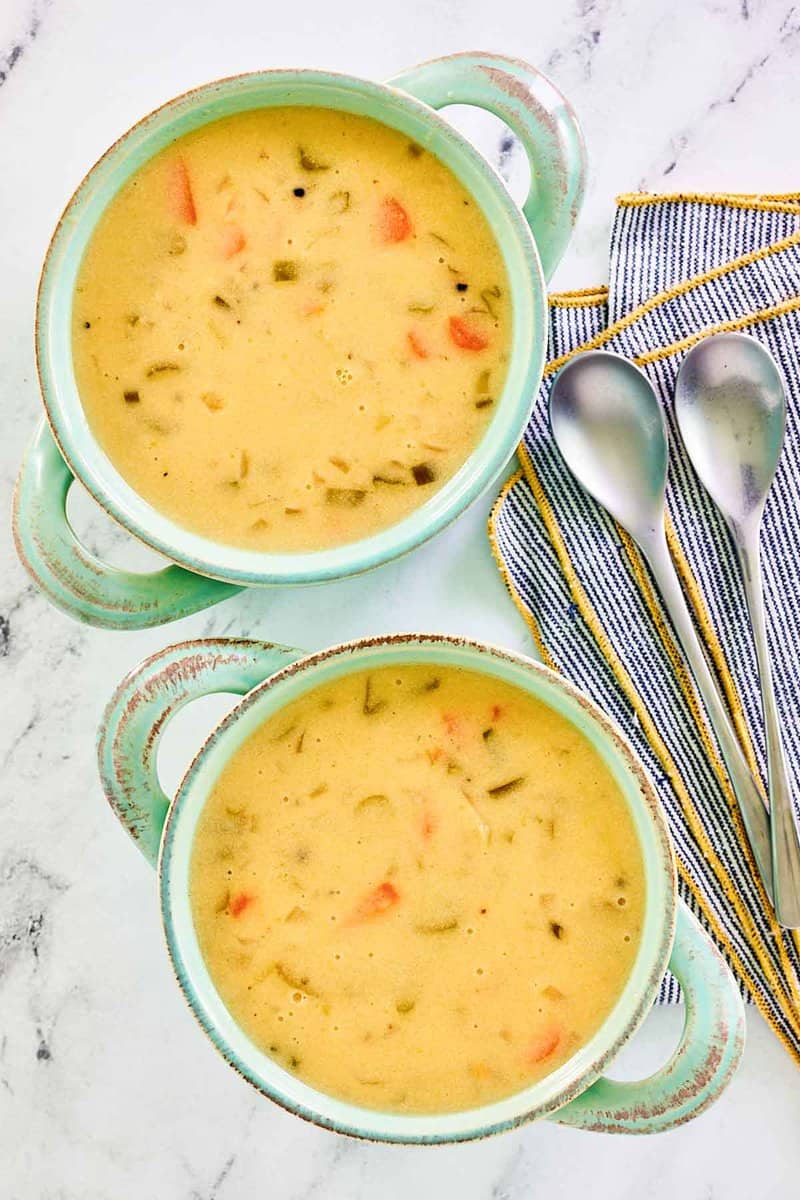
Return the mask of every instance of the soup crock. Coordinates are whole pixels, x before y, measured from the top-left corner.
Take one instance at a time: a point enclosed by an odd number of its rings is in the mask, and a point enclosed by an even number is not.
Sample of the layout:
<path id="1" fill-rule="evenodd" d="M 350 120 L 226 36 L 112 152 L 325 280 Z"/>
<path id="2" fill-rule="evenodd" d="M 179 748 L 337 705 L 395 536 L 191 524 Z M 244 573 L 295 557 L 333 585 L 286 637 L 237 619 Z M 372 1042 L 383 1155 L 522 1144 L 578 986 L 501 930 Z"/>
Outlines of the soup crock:
<path id="1" fill-rule="evenodd" d="M 99 737 L 99 763 L 104 789 L 115 812 L 159 874 L 163 926 L 175 973 L 191 1010 L 219 1052 L 250 1084 L 285 1108 L 324 1127 L 347 1134 L 390 1142 L 445 1143 L 481 1137 L 542 1117 L 596 1131 L 643 1133 L 665 1130 L 691 1118 L 708 1106 L 729 1082 L 741 1056 L 744 1040 L 744 1007 L 734 979 L 705 932 L 677 898 L 674 864 L 665 818 L 652 785 L 620 730 L 572 685 L 540 663 L 493 647 L 446 636 L 414 634 L 359 640 L 311 654 L 257 641 L 199 640 L 173 646 L 148 659 L 121 683 L 106 709 Z M 645 868 L 646 898 L 641 945 L 622 994 L 599 1030 L 566 1063 L 530 1087 L 500 1101 L 467 1111 L 414 1115 L 368 1110 L 322 1093 L 292 1075 L 256 1047 L 238 1027 L 218 995 L 202 957 L 193 925 L 189 895 L 190 860 L 195 830 L 208 795 L 229 758 L 267 717 L 308 690 L 357 669 L 419 662 L 473 670 L 518 686 L 558 711 L 590 741 L 614 775 L 632 815 Z M 649 1011 L 666 968 L 681 981 L 687 1011 L 680 1044 L 665 1066 L 643 1082 L 618 1082 L 602 1075 Z M 156 761 L 159 741 L 167 721 L 187 702 L 213 692 L 236 693 L 244 697 L 205 740 L 171 803 L 159 786 Z"/>
<path id="2" fill-rule="evenodd" d="M 585 176 L 583 142 L 572 110 L 555 86 L 528 64 L 496 55 L 470 52 L 425 63 L 384 84 L 313 70 L 274 70 L 215 81 L 171 101 L 141 121 L 112 146 L 87 175 L 68 204 L 48 249 L 40 284 L 36 328 L 37 366 L 46 415 L 25 457 L 17 486 L 14 523 L 19 555 L 51 602 L 78 618 L 99 626 L 128 629 L 158 625 L 210 606 L 242 587 L 320 582 L 361 572 L 409 551 L 441 530 L 500 477 L 522 434 L 543 369 L 547 333 L 545 281 L 565 249 L 581 201 Z M 121 477 L 88 428 L 75 381 L 71 347 L 71 318 L 74 288 L 83 253 L 102 214 L 122 185 L 151 157 L 175 139 L 211 121 L 245 110 L 289 105 L 325 107 L 369 116 L 397 129 L 435 155 L 453 171 L 481 209 L 494 232 L 508 272 L 513 318 L 512 343 L 506 382 L 485 435 L 461 469 L 430 500 L 400 522 L 366 539 L 314 552 L 268 553 L 216 543 L 176 524 L 138 495 Z M 65 517 L 66 496 L 75 476 L 111 516 L 143 542 L 166 556 L 173 565 L 149 575 L 112 569 L 81 545 Z M 495 171 L 467 140 L 434 110 L 453 104 L 469 104 L 494 112 L 517 134 L 531 162 L 532 186 L 521 211 Z"/>

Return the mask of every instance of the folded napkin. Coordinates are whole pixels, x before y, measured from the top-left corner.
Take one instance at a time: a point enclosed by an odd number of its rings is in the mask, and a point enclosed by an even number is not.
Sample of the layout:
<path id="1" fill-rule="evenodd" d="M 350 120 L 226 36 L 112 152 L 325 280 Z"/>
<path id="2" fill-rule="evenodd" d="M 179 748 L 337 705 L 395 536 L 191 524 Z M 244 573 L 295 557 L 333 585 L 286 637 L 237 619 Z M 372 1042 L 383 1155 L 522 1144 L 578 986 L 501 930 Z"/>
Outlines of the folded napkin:
<path id="1" fill-rule="evenodd" d="M 755 869 L 736 802 L 704 710 L 644 561 L 628 536 L 583 492 L 563 463 L 549 431 L 547 409 L 550 382 L 557 368 L 576 352 L 599 346 L 625 355 L 646 370 L 664 406 L 671 440 L 668 494 L 668 540 L 701 635 L 722 685 L 747 758 L 765 781 L 765 743 L 755 658 L 742 586 L 727 528 L 695 476 L 678 434 L 672 406 L 675 379 L 684 354 L 697 340 L 713 332 L 739 329 L 763 341 L 779 364 L 789 392 L 786 444 L 765 516 L 762 544 L 769 639 L 790 773 L 800 778 L 800 210 L 800 194 L 784 196 L 621 196 L 612 233 L 609 286 L 550 297 L 550 360 L 519 452 L 522 468 L 503 489 L 490 519 L 490 538 L 502 575 L 545 661 L 579 686 L 619 723 L 650 772 L 667 813 L 678 859 L 680 894 L 717 943 L 743 987 L 796 1059 L 800 1061 L 800 937 L 777 926 Z M 677 983 L 667 975 L 659 999 L 678 999 Z"/>

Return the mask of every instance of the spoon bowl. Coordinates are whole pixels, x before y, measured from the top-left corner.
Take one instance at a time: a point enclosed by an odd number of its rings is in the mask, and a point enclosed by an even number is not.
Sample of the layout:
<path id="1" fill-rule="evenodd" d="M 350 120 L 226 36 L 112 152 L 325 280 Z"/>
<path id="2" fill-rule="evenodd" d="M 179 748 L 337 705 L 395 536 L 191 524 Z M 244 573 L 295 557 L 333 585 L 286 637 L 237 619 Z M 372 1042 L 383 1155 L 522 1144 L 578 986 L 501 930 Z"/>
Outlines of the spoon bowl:
<path id="1" fill-rule="evenodd" d="M 754 338 L 736 333 L 718 335 L 699 342 L 687 355 L 679 373 L 675 396 L 675 411 L 683 442 L 701 480 L 729 523 L 743 525 L 752 520 L 759 521 L 776 470 L 783 443 L 786 420 L 785 388 L 776 364 L 766 349 Z"/>
<path id="2" fill-rule="evenodd" d="M 663 511 L 667 474 L 668 452 L 667 432 L 662 409 L 647 377 L 631 362 L 611 352 L 589 351 L 569 361 L 556 375 L 550 397 L 550 422 L 555 441 L 569 468 L 592 496 L 636 538 L 650 536 L 663 526 Z"/>

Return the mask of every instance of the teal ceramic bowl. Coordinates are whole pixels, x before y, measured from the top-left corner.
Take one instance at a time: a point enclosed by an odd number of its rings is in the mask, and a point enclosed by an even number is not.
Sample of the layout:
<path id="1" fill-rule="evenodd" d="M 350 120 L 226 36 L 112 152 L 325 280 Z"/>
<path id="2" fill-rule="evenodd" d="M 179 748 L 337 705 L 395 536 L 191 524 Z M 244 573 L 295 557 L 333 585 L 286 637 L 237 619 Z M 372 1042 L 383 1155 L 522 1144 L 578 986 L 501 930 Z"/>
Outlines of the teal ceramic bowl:
<path id="1" fill-rule="evenodd" d="M 445 1143 L 477 1138 L 542 1117 L 596 1131 L 643 1133 L 668 1129 L 699 1114 L 727 1086 L 741 1056 L 744 1037 L 743 1004 L 732 976 L 705 933 L 677 899 L 673 857 L 665 819 L 652 785 L 620 731 L 580 692 L 548 668 L 520 656 L 465 640 L 429 635 L 400 635 L 345 644 L 313 655 L 260 642 L 219 640 L 182 643 L 149 659 L 123 681 L 107 706 L 99 738 L 99 764 L 105 792 L 117 815 L 159 873 L 163 926 L 176 976 L 189 1006 L 215 1047 L 233 1067 L 259 1091 L 292 1112 L 329 1129 L 356 1136 L 390 1142 Z M 520 687 L 558 711 L 590 740 L 617 779 L 635 824 L 646 872 L 646 903 L 642 940 L 635 963 L 620 998 L 599 1031 L 552 1075 L 501 1101 L 473 1110 L 437 1115 L 402 1115 L 357 1107 L 316 1090 L 292 1075 L 256 1047 L 235 1023 L 217 992 L 203 960 L 194 929 L 189 898 L 190 860 L 195 830 L 208 795 L 232 754 L 268 716 L 305 692 L 346 673 L 372 666 L 423 662 L 479 671 Z M 667 966 L 682 983 L 686 1004 L 685 1026 L 679 1046 L 667 1063 L 650 1078 L 634 1083 L 613 1081 L 602 1075 L 650 1009 Z M 156 765 L 159 738 L 172 715 L 187 702 L 216 691 L 240 693 L 245 697 L 204 742 L 171 803 L 159 786 Z"/>
<path id="2" fill-rule="evenodd" d="M 66 208 L 48 250 L 40 286 L 36 333 L 37 363 L 46 416 L 23 463 L 16 496 L 14 524 L 19 554 L 38 584 L 55 604 L 78 618 L 102 626 L 128 629 L 160 624 L 212 605 L 241 587 L 320 582 L 361 572 L 404 554 L 440 531 L 501 476 L 522 434 L 543 369 L 547 335 L 546 278 L 564 251 L 579 207 L 585 176 L 583 145 L 574 115 L 561 94 L 536 69 L 513 59 L 478 53 L 452 56 L 416 67 L 385 85 L 321 71 L 270 71 L 213 82 L 167 103 L 127 132 L 90 171 Z M 507 381 L 486 434 L 462 468 L 430 500 L 399 523 L 364 540 L 311 553 L 269 554 L 215 543 L 177 525 L 140 497 L 125 481 L 92 436 L 85 419 L 72 367 L 71 320 L 74 288 L 82 257 L 100 216 L 121 186 L 144 162 L 176 138 L 208 122 L 245 110 L 289 105 L 320 106 L 369 116 L 397 129 L 435 155 L 455 173 L 491 223 L 509 275 L 513 317 L 512 347 Z M 74 476 L 127 531 L 168 558 L 174 566 L 148 575 L 115 570 L 87 552 L 76 539 L 65 517 L 66 496 Z M 470 143 L 434 110 L 453 103 L 473 104 L 498 114 L 519 136 L 531 160 L 533 185 L 522 210 L 514 203 L 498 175 Z"/>

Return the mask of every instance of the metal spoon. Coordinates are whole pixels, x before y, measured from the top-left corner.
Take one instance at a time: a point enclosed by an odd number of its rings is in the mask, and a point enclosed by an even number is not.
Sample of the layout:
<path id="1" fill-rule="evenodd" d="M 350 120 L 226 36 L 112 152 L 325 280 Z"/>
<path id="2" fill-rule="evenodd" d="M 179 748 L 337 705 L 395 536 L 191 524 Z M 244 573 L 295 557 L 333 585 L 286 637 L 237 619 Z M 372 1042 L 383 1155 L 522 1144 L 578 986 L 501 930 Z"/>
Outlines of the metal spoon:
<path id="1" fill-rule="evenodd" d="M 664 523 L 668 452 L 667 428 L 659 401 L 646 375 L 621 355 L 593 350 L 573 358 L 557 375 L 550 394 L 550 425 L 559 450 L 576 479 L 630 534 L 647 560 L 697 684 L 719 744 L 740 808 L 753 853 L 768 894 L 772 898 L 772 875 L 768 813 L 740 746 L 728 713 L 702 649 L 667 546 Z"/>
<path id="2" fill-rule="evenodd" d="M 760 531 L 764 508 L 781 453 L 787 417 L 784 385 L 774 360 L 761 343 L 748 336 L 733 333 L 713 336 L 697 344 L 687 355 L 679 371 L 675 397 L 675 411 L 683 441 L 698 476 L 728 524 L 739 562 L 753 633 L 760 680 L 767 746 L 775 909 L 778 920 L 783 926 L 800 927 L 800 850 L 776 703 L 766 633 L 760 560 Z"/>

